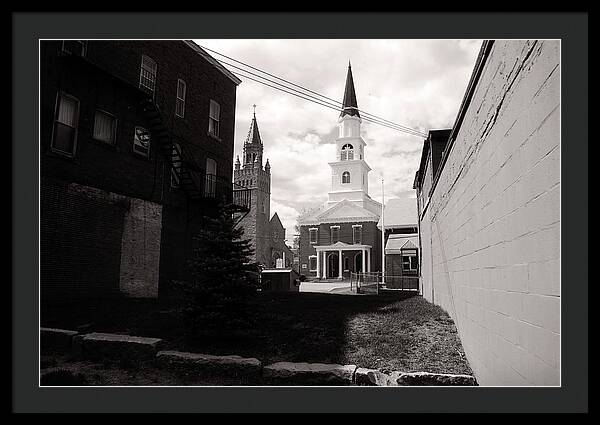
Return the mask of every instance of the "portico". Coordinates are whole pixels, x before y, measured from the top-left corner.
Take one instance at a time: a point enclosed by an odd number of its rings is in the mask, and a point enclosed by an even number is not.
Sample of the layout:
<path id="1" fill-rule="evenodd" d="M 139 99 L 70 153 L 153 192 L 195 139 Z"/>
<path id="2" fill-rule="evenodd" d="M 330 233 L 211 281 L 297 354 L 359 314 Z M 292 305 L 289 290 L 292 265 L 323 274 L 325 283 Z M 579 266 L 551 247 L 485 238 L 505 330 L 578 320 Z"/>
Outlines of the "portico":
<path id="1" fill-rule="evenodd" d="M 334 278 L 343 279 L 343 270 L 348 270 L 356 272 L 361 271 L 370 272 L 371 268 L 371 252 L 372 246 L 363 244 L 350 244 L 342 242 L 336 242 L 335 244 L 329 245 L 314 246 L 317 254 L 317 277 L 324 279 L 329 278 Z"/>

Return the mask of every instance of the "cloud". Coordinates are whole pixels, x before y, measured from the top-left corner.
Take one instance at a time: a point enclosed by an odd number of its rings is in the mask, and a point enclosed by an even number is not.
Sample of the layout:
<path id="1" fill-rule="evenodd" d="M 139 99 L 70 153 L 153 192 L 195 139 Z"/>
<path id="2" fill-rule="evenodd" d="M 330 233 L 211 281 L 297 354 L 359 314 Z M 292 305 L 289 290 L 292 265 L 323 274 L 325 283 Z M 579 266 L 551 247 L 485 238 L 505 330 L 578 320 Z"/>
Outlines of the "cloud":
<path id="1" fill-rule="evenodd" d="M 450 128 L 454 122 L 481 44 L 481 40 L 268 40 L 212 40 L 195 40 L 200 44 L 339 101 L 343 96 L 348 60 L 351 60 L 359 108 L 382 118 L 426 132 L 430 129 Z M 243 81 L 237 88 L 235 140 L 235 154 L 240 154 L 252 118 L 253 104 L 257 104 L 256 114 L 264 146 L 264 157 L 270 160 L 272 177 L 271 213 L 278 213 L 287 231 L 287 239 L 291 244 L 297 215 L 304 208 L 318 205 L 326 200 L 331 184 L 331 175 L 328 163 L 335 158 L 334 148 L 339 112 L 307 101 L 241 77 Z M 373 169 L 369 175 L 370 196 L 381 200 L 381 177 L 385 179 L 386 198 L 404 196 L 411 193 L 415 173 L 418 168 L 423 139 L 371 123 L 363 120 L 362 135 L 367 144 L 364 158 Z"/>

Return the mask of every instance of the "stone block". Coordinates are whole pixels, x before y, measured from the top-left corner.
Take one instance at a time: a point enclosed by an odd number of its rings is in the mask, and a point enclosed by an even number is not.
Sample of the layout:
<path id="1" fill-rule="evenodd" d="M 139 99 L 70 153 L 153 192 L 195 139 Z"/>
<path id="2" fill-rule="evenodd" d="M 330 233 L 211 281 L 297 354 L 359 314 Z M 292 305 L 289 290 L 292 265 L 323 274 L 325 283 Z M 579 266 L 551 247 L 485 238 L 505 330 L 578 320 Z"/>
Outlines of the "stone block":
<path id="1" fill-rule="evenodd" d="M 188 372 L 211 375 L 244 376 L 253 376 L 260 375 L 262 367 L 261 362 L 255 358 L 246 358 L 236 355 L 219 356 L 206 354 L 172 351 L 159 351 L 156 356 L 156 361 L 161 367 Z"/>
<path id="2" fill-rule="evenodd" d="M 280 384 L 301 385 L 353 385 L 354 374 L 357 368 L 355 365 L 324 364 L 320 363 L 301 363 L 279 362 L 263 367 L 263 378 L 268 382 Z"/>
<path id="3" fill-rule="evenodd" d="M 144 360 L 153 359 L 162 340 L 157 338 L 150 338 L 133 336 L 116 334 L 100 333 L 90 333 L 83 337 L 82 342 L 83 354 L 87 357 L 99 359 Z"/>
<path id="4" fill-rule="evenodd" d="M 386 374 L 376 369 L 362 368 L 360 367 L 356 369 L 354 381 L 355 385 L 370 386 L 387 386 L 388 384 L 389 376 Z"/>
<path id="5" fill-rule="evenodd" d="M 477 386 L 477 382 L 473 376 L 467 375 L 442 374 L 423 372 L 413 372 L 409 373 L 396 371 L 391 373 L 389 378 L 388 385 L 391 386 Z"/>

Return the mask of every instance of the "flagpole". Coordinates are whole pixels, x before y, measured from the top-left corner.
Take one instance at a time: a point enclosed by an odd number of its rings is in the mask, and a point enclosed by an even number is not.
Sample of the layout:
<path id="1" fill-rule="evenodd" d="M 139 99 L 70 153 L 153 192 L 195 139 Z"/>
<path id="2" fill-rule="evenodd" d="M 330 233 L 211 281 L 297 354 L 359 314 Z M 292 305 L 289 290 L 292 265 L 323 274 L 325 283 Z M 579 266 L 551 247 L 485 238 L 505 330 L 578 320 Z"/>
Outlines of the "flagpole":
<path id="1" fill-rule="evenodd" d="M 382 273 L 382 285 L 386 284 L 385 283 L 385 222 L 384 207 L 385 203 L 384 192 L 384 181 L 383 177 L 381 181 L 382 185 L 382 207 L 381 211 L 382 223 L 382 239 L 381 243 L 382 249 L 382 269 L 381 267 Z"/>

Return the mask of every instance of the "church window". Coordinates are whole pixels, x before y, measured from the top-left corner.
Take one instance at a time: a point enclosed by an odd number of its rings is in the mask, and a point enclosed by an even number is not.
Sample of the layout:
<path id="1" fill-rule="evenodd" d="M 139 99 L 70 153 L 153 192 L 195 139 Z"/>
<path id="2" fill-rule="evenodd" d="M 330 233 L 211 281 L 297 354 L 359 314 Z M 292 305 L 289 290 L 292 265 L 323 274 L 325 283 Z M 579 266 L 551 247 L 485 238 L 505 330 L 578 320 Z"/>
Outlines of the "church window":
<path id="1" fill-rule="evenodd" d="M 354 155 L 353 152 L 354 152 L 353 145 L 349 144 L 345 144 L 342 148 L 341 153 L 341 160 L 344 161 L 349 160 L 353 160 Z"/>
<path id="2" fill-rule="evenodd" d="M 331 238 L 330 243 L 333 244 L 337 243 L 339 240 L 339 231 L 340 227 L 338 226 L 330 226 L 330 234 Z"/>
<path id="3" fill-rule="evenodd" d="M 312 255 L 314 256 L 309 256 L 309 261 L 310 271 L 317 271 L 317 256 Z"/>
<path id="4" fill-rule="evenodd" d="M 309 234 L 310 244 L 317 244 L 318 234 L 318 229 L 316 228 L 310 228 L 309 230 Z"/>
<path id="5" fill-rule="evenodd" d="M 342 182 L 343 184 L 350 183 L 350 173 L 348 171 L 344 171 L 342 175 Z"/>
<path id="6" fill-rule="evenodd" d="M 353 230 L 353 244 L 362 244 L 362 225 L 354 225 L 352 226 Z"/>

